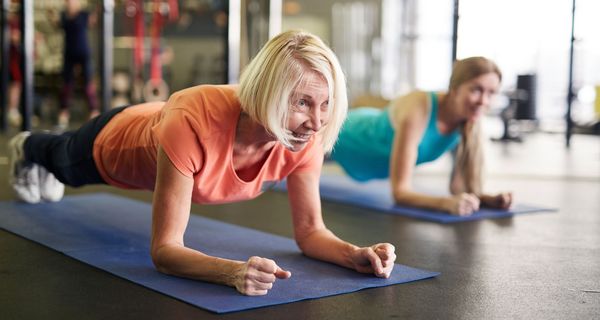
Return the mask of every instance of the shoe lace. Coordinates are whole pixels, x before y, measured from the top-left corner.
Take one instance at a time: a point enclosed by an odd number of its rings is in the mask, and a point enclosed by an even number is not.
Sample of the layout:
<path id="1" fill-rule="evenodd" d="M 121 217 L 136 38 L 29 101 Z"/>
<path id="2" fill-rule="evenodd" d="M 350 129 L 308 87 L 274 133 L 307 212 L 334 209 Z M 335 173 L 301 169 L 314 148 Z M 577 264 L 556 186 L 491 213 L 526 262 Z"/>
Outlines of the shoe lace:
<path id="1" fill-rule="evenodd" d="M 39 183 L 37 175 L 33 172 L 35 168 L 35 164 L 30 164 L 18 163 L 15 167 L 14 178 L 15 176 L 15 183 L 19 185 L 24 186 L 36 185 Z"/>

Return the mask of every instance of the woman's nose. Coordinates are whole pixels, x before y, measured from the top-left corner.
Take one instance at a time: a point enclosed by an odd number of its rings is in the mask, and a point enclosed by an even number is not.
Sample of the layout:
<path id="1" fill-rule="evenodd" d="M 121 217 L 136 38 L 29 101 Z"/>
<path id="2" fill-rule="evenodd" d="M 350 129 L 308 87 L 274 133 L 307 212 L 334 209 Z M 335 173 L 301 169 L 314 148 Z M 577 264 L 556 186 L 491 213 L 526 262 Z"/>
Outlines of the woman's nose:
<path id="1" fill-rule="evenodd" d="M 479 98 L 479 104 L 483 106 L 486 106 L 490 104 L 491 98 L 489 94 L 487 94 L 483 93 L 485 94 L 481 94 Z"/>
<path id="2" fill-rule="evenodd" d="M 310 113 L 309 116 L 308 125 L 309 123 L 309 128 L 316 132 L 320 130 L 323 124 L 322 113 L 321 115 L 321 110 L 319 107 L 316 107 L 312 108 Z"/>

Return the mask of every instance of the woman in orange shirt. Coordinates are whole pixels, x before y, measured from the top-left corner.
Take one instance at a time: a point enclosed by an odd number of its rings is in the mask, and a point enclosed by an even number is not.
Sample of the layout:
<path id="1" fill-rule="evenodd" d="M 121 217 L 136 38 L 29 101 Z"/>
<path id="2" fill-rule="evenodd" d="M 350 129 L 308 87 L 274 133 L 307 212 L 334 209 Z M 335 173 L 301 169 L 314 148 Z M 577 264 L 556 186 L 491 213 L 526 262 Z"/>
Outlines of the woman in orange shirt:
<path id="1" fill-rule="evenodd" d="M 183 239 L 192 202 L 204 204 L 234 202 L 253 198 L 261 194 L 262 185 L 287 178 L 289 198 L 296 242 L 305 255 L 381 277 L 389 277 L 395 260 L 394 247 L 387 242 L 359 248 L 338 238 L 326 228 L 322 219 L 318 186 L 324 152 L 331 150 L 347 112 L 347 101 L 344 76 L 333 52 L 318 37 L 299 31 L 288 31 L 270 40 L 250 63 L 242 74 L 239 85 L 203 85 L 174 93 L 166 103 L 149 103 L 112 110 L 90 121 L 77 131 L 58 135 L 23 132 L 11 140 L 11 184 L 18 197 L 26 202 L 57 201 L 62 197 L 64 183 L 73 186 L 95 183 L 104 183 L 120 187 L 153 190 L 153 221 L 151 253 L 156 268 L 164 273 L 232 286 L 245 295 L 265 295 L 277 279 L 287 279 L 292 275 L 267 257 L 252 257 L 245 261 L 235 261 L 211 256 L 184 246 Z"/>

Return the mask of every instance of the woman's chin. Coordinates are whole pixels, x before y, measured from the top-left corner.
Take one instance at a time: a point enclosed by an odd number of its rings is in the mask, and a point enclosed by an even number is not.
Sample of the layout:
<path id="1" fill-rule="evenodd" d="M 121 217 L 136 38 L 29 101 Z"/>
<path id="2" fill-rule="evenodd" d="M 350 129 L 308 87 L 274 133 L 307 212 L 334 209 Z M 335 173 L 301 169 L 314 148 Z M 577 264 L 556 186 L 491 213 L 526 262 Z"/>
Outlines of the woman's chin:
<path id="1" fill-rule="evenodd" d="M 484 113 L 474 113 L 469 116 L 467 120 L 471 122 L 475 122 L 480 120 L 482 118 L 483 114 Z"/>
<path id="2" fill-rule="evenodd" d="M 291 144 L 287 149 L 293 152 L 298 152 L 302 150 L 307 145 L 307 141 L 305 142 L 291 142 Z"/>

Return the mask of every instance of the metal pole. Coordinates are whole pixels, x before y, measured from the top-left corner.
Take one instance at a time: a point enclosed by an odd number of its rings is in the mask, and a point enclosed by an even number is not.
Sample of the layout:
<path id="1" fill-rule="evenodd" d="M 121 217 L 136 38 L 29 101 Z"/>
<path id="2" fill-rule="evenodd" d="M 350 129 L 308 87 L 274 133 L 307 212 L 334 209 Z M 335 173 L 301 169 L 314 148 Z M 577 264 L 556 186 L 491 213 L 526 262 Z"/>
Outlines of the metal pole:
<path id="1" fill-rule="evenodd" d="M 452 45 L 452 65 L 453 65 L 457 58 L 457 44 L 458 32 L 459 10 L 459 0 L 454 0 L 453 19 L 453 24 Z"/>
<path id="2" fill-rule="evenodd" d="M 99 39 L 99 59 L 100 81 L 101 112 L 105 112 L 111 108 L 112 92 L 113 63 L 114 19 L 114 0 L 102 0 L 102 8 L 100 20 Z"/>
<path id="3" fill-rule="evenodd" d="M 269 23 L 268 38 L 272 38 L 281 33 L 282 29 L 282 0 L 269 0 L 269 13 L 268 15 L 269 19 Z"/>
<path id="4" fill-rule="evenodd" d="M 228 57 L 227 70 L 227 83 L 237 83 L 238 81 L 240 70 L 240 52 L 241 30 L 241 0 L 230 0 L 229 3 L 228 29 L 226 47 L 226 53 Z"/>
<path id="5" fill-rule="evenodd" d="M 22 0 L 21 17 L 21 27 L 22 33 L 21 44 L 23 57 L 21 61 L 21 66 L 23 77 L 23 86 L 21 95 L 22 107 L 22 115 L 23 119 L 22 126 L 23 131 L 31 131 L 31 120 L 33 107 L 34 93 L 34 87 L 33 70 L 34 66 L 33 53 L 34 48 L 33 43 L 34 26 L 33 21 L 33 0 Z"/>
<path id="6" fill-rule="evenodd" d="M 8 15 L 10 3 L 9 0 L 2 0 L 0 34 L 0 41 L 1 45 L 0 56 L 0 91 L 2 94 L 0 98 L 0 131 L 4 132 L 7 127 L 8 97 L 7 96 L 8 83 L 9 65 L 9 38 Z"/>
<path id="7" fill-rule="evenodd" d="M 571 34 L 570 45 L 569 68 L 569 77 L 568 84 L 567 101 L 566 124 L 566 148 L 570 147 L 570 142 L 572 134 L 573 124 L 571 112 L 572 108 L 572 103 L 574 99 L 573 84 L 573 62 L 574 58 L 575 26 L 575 16 L 576 0 L 572 0 L 572 13 Z"/>

